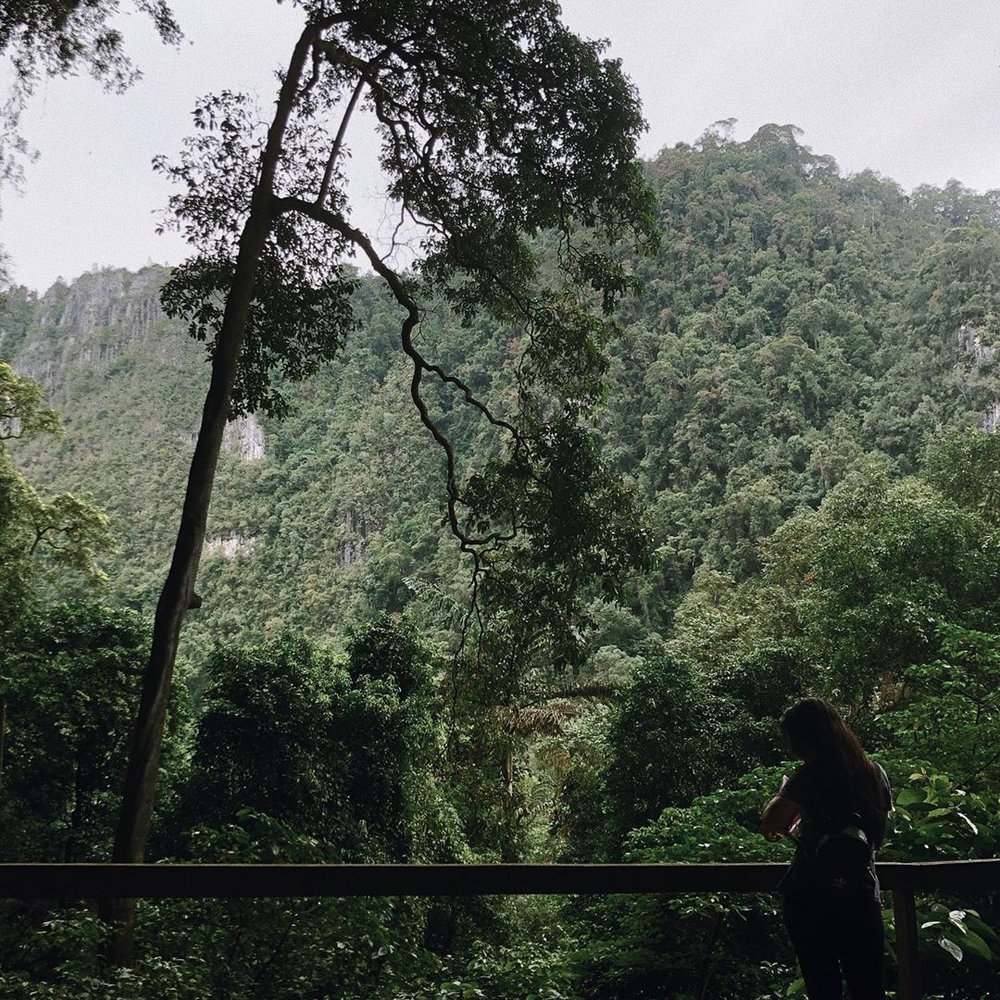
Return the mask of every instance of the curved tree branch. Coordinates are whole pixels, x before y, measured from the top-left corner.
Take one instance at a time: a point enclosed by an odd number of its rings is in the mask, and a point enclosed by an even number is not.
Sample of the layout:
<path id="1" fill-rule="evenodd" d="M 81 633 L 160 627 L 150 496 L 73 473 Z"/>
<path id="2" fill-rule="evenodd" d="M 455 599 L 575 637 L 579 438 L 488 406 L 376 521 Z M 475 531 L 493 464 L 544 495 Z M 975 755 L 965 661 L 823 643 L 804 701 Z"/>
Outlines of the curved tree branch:
<path id="1" fill-rule="evenodd" d="M 517 536 L 518 528 L 515 524 L 508 533 L 494 532 L 481 537 L 472 536 L 463 529 L 459 521 L 457 507 L 464 500 L 458 487 L 454 446 L 430 415 L 420 391 L 422 376 L 426 371 L 459 388 L 468 404 L 477 410 L 493 425 L 508 431 L 514 437 L 516 448 L 524 442 L 515 426 L 494 416 L 487 406 L 479 400 L 465 383 L 425 360 L 413 342 L 412 333 L 420 321 L 420 311 L 400 276 L 383 261 L 366 235 L 348 223 L 340 215 L 298 198 L 274 198 L 273 206 L 276 213 L 297 211 L 329 226 L 349 240 L 365 254 L 374 270 L 385 280 L 397 301 L 407 312 L 401 328 L 401 345 L 413 364 L 410 392 L 422 423 L 445 453 L 447 468 L 448 517 L 452 534 L 458 539 L 462 552 L 472 553 L 477 550 L 511 540 Z"/>

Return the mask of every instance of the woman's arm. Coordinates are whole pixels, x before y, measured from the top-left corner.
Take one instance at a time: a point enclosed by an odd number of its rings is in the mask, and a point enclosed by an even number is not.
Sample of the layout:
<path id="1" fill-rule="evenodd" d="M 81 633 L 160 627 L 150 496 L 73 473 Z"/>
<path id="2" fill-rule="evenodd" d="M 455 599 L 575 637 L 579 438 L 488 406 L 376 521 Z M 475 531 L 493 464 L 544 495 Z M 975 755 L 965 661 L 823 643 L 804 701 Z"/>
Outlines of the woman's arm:
<path id="1" fill-rule="evenodd" d="M 801 806 L 793 800 L 779 793 L 771 799 L 764 809 L 761 818 L 761 830 L 766 839 L 773 841 L 779 840 L 788 833 L 799 818 L 801 811 Z"/>

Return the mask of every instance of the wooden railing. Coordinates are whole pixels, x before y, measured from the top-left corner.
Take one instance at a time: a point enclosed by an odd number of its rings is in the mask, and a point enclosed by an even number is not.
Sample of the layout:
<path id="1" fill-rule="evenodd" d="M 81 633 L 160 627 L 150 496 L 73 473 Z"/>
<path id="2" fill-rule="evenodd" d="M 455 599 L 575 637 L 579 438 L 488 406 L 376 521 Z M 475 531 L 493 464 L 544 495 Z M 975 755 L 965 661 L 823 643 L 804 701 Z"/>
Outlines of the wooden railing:
<path id="1" fill-rule="evenodd" d="M 0 864 L 0 898 L 26 899 L 151 898 L 249 898 L 437 895 L 441 896 L 563 894 L 671 894 L 717 892 L 773 892 L 786 866 L 778 864 L 650 864 L 620 865 L 580 864 L 376 865 Z M 919 863 L 882 863 L 877 866 L 882 889 L 893 893 L 899 1000 L 921 1000 L 917 940 L 915 894 L 922 892 L 1000 891 L 1000 859 Z"/>

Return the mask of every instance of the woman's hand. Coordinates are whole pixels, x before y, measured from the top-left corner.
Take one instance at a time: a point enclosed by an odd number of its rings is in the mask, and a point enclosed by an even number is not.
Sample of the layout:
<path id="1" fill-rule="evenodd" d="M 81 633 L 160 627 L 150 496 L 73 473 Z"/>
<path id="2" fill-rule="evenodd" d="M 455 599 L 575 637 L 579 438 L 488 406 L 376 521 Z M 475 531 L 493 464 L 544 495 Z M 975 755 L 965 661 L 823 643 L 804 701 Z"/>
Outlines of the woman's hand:
<path id="1" fill-rule="evenodd" d="M 801 812 L 799 804 L 779 793 L 771 799 L 764 809 L 761 818 L 761 830 L 765 838 L 769 841 L 776 842 L 789 833 L 799 820 Z"/>

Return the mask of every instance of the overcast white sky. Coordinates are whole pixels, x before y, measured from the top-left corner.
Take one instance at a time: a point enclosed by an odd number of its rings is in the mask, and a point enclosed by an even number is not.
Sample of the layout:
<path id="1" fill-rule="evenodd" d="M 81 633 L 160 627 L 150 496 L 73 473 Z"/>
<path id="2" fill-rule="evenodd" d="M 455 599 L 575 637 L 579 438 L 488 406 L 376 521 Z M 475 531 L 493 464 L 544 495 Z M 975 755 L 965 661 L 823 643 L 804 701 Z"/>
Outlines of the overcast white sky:
<path id="1" fill-rule="evenodd" d="M 745 138 L 764 122 L 796 123 L 816 152 L 832 154 L 846 172 L 872 168 L 910 189 L 923 182 L 942 184 L 953 176 L 977 190 L 1000 188 L 1000 2 L 988 0 L 563 0 L 564 19 L 581 35 L 606 38 L 640 91 L 649 125 L 641 150 L 646 157 L 680 141 L 692 142 L 716 119 L 738 118 L 737 138 Z M 267 108 L 275 93 L 274 70 L 285 63 L 300 26 L 298 11 L 270 0 L 174 0 L 173 7 L 187 36 L 179 51 L 161 46 L 141 17 L 126 20 L 127 46 L 146 75 L 126 96 L 107 95 L 88 78 L 44 82 L 24 120 L 22 130 L 42 155 L 28 170 L 24 193 L 1 192 L 0 244 L 11 254 L 14 281 L 42 291 L 59 275 L 69 280 L 98 264 L 138 268 L 151 261 L 175 264 L 187 254 L 178 237 L 154 235 L 155 222 L 171 188 L 150 170 L 153 155 L 174 153 L 190 129 L 190 112 L 198 95 L 223 89 L 254 91 Z M 383 218 L 373 142 L 353 137 L 355 220 L 377 230 Z"/>

